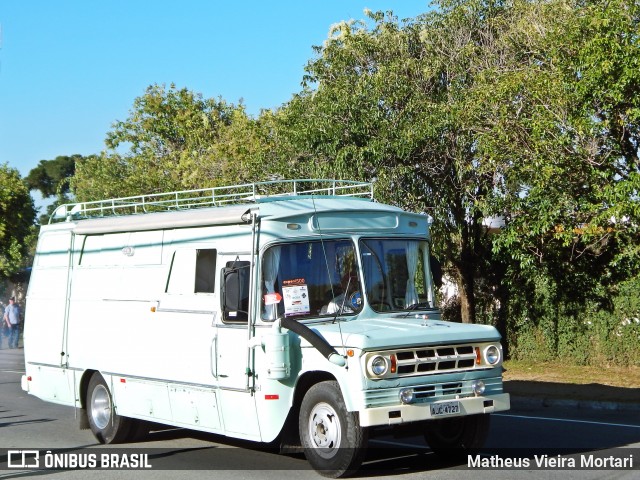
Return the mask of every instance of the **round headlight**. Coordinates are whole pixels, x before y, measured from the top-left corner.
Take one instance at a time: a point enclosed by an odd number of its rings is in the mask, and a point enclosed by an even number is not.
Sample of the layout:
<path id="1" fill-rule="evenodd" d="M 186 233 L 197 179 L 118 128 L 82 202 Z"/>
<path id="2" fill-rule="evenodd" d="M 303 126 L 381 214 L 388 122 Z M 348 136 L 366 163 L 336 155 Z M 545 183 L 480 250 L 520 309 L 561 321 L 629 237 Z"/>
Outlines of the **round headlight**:
<path id="1" fill-rule="evenodd" d="M 490 365 L 494 365 L 498 363 L 500 359 L 500 352 L 497 346 L 491 345 L 485 351 L 485 356 L 486 360 Z"/>
<path id="2" fill-rule="evenodd" d="M 370 369 L 373 374 L 377 376 L 383 376 L 387 371 L 388 365 L 387 367 L 387 362 L 385 358 L 381 356 L 377 356 L 372 358 L 370 362 Z"/>
<path id="3" fill-rule="evenodd" d="M 477 380 L 472 382 L 471 386 L 473 393 L 477 396 L 483 395 L 486 389 L 485 383 L 481 380 Z"/>
<path id="4" fill-rule="evenodd" d="M 404 404 L 409 404 L 413 402 L 414 400 L 414 390 L 411 388 L 400 389 L 400 394 L 399 394 L 401 402 Z"/>

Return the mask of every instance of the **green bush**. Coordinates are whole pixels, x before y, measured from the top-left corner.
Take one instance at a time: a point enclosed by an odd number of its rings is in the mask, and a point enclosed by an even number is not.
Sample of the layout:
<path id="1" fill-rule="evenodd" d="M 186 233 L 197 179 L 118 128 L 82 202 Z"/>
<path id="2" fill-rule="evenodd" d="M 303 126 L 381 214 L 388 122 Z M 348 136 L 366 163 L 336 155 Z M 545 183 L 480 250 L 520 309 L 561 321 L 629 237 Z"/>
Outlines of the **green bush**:
<path id="1" fill-rule="evenodd" d="M 589 301 L 582 305 L 558 302 L 550 281 L 538 281 L 529 293 L 529 298 L 525 302 L 522 298 L 510 305 L 509 338 L 515 339 L 509 346 L 510 355 L 512 359 L 541 362 L 556 360 L 578 365 L 616 365 L 621 366 L 640 365 L 640 282 L 640 276 L 620 284 L 613 290 L 609 308 L 602 306 L 599 302 Z"/>

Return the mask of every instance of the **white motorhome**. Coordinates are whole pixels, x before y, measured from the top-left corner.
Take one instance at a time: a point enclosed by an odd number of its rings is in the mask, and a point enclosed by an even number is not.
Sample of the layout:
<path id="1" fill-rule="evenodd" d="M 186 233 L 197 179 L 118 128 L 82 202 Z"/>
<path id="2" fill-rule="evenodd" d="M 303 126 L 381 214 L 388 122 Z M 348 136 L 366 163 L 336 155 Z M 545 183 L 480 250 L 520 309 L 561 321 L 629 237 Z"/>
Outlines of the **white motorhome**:
<path id="1" fill-rule="evenodd" d="M 42 226 L 26 302 L 24 390 L 44 400 L 76 407 L 100 443 L 127 442 L 149 421 L 256 441 L 301 445 L 310 464 L 325 476 L 339 477 L 354 472 L 361 464 L 369 437 L 382 428 L 421 432 L 435 452 L 476 448 L 483 445 L 489 426 L 489 413 L 509 409 L 509 396 L 503 392 L 501 339 L 494 327 L 444 322 L 436 308 L 429 259 L 428 217 L 374 202 L 372 184 L 324 179 L 272 182 L 63 205 L 54 215 L 62 220 Z"/>

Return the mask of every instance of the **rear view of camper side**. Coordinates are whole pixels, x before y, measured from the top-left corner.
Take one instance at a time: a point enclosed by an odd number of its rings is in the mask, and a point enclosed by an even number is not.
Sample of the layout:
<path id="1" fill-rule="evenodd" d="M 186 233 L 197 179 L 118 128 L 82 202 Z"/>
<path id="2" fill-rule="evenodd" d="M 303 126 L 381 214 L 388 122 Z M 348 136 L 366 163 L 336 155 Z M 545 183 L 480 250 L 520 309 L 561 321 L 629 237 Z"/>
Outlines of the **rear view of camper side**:
<path id="1" fill-rule="evenodd" d="M 435 301 L 429 251 L 428 217 L 374 202 L 371 183 L 328 180 L 297 180 L 253 184 L 81 203 L 59 207 L 51 223 L 41 228 L 27 296 L 23 390 L 44 400 L 78 408 L 82 422 L 102 444 L 138 440 L 151 422 L 198 430 L 247 440 L 299 446 L 318 473 L 331 478 L 352 475 L 365 459 L 367 441 L 383 428 L 421 433 L 434 451 L 443 455 L 458 454 L 481 447 L 489 431 L 490 413 L 509 409 L 509 396 L 502 390 L 502 351 L 498 332 L 490 326 L 456 324 L 443 321 Z"/>

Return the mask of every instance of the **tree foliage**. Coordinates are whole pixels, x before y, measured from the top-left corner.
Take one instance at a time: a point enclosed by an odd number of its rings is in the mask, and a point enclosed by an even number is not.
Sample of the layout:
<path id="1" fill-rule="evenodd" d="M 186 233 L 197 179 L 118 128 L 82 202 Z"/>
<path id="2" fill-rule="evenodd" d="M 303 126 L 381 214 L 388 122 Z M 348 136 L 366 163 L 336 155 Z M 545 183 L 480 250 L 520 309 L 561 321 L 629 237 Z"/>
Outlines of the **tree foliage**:
<path id="1" fill-rule="evenodd" d="M 292 121 L 299 125 L 301 150 L 320 163 L 309 162 L 312 169 L 344 176 L 357 172 L 361 178 L 378 180 L 378 190 L 386 201 L 431 215 L 437 252 L 446 259 L 460 288 L 464 321 L 470 322 L 475 320 L 474 290 L 480 257 L 487 252 L 487 241 L 483 233 L 480 200 L 492 192 L 497 178 L 480 165 L 490 160 L 479 154 L 474 127 L 468 108 L 478 109 L 467 100 L 485 68 L 480 62 L 482 50 L 492 48 L 491 11 L 486 7 L 486 13 L 458 9 L 438 11 L 402 25 L 391 14 L 369 13 L 373 26 L 363 22 L 343 23 L 335 27 L 325 45 L 317 49 L 318 57 L 307 65 L 306 89 L 289 104 Z"/>
<path id="2" fill-rule="evenodd" d="M 10 168 L 5 164 L 0 166 L 0 276 L 7 278 L 26 266 L 26 261 L 29 254 L 26 239 L 31 235 L 36 213 L 33 202 L 27 186 L 16 169 Z"/>
<path id="3" fill-rule="evenodd" d="M 59 156 L 52 160 L 41 160 L 38 165 L 30 171 L 25 180 L 27 185 L 30 190 L 39 190 L 44 198 L 51 197 L 57 195 L 64 195 L 68 194 L 70 189 L 69 184 L 69 179 L 75 175 L 75 163 L 82 158 L 79 154 L 68 156 Z"/>
<path id="4" fill-rule="evenodd" d="M 151 85 L 144 95 L 136 99 L 127 120 L 116 122 L 106 138 L 107 151 L 87 158 L 78 163 L 76 174 L 72 181 L 73 189 L 78 199 L 86 201 L 119 196 L 209 187 L 227 184 L 264 180 L 283 168 L 280 153 L 282 144 L 274 130 L 276 114 L 265 110 L 258 120 L 249 117 L 242 105 L 235 106 L 220 99 L 205 99 L 199 94 L 171 85 L 169 89 L 159 85 Z"/>
<path id="5" fill-rule="evenodd" d="M 437 10 L 401 24 L 391 13 L 369 12 L 369 22 L 339 23 L 308 65 L 304 90 L 285 107 L 299 151 L 299 162 L 310 171 L 376 180 L 385 200 L 432 215 L 435 250 L 445 258 L 460 288 L 463 321 L 475 321 L 475 295 L 485 286 L 493 297 L 506 295 L 505 281 L 513 293 L 535 275 L 552 275 L 559 283 L 559 292 L 578 280 L 585 298 L 600 287 L 599 275 L 612 275 L 616 255 L 637 259 L 637 214 L 637 157 L 636 116 L 638 59 L 637 6 L 630 1 L 576 3 L 568 2 L 460 0 L 439 2 Z M 506 227 L 498 237 L 487 238 L 483 220 L 496 215 L 506 218 Z"/>
<path id="6" fill-rule="evenodd" d="M 221 100 L 207 99 L 184 88 L 179 90 L 172 84 L 168 89 L 161 85 L 151 85 L 144 95 L 135 99 L 132 109 L 127 120 L 115 122 L 105 141 L 108 151 L 87 159 L 77 166 L 78 171 L 73 181 L 73 188 L 79 199 L 85 200 L 119 196 L 194 188 L 218 176 L 220 165 L 212 155 L 213 146 L 217 141 L 221 128 L 229 124 L 234 107 Z"/>
<path id="7" fill-rule="evenodd" d="M 337 23 L 307 65 L 302 90 L 277 111 L 264 111 L 254 119 L 243 108 L 187 91 L 153 85 L 135 103 L 127 121 L 117 122 L 107 136 L 107 152 L 79 161 L 72 186 L 80 200 L 298 176 L 348 178 L 375 181 L 378 199 L 432 216 L 433 249 L 459 287 L 462 321 L 493 321 L 508 338 L 524 331 L 554 339 L 553 349 L 562 350 L 563 340 L 586 329 L 580 318 L 589 309 L 617 308 L 617 288 L 634 289 L 640 260 L 640 166 L 637 153 L 640 145 L 640 5 L 633 0 L 440 0 L 434 9 L 416 18 L 400 21 L 390 12 L 366 12 L 366 20 Z M 490 235 L 485 222 L 490 217 L 502 217 L 506 223 L 497 235 Z"/>
<path id="8" fill-rule="evenodd" d="M 40 215 L 40 223 L 46 223 L 55 209 L 60 205 L 70 201 L 70 186 L 71 180 L 75 174 L 75 168 L 76 164 L 82 161 L 83 157 L 78 154 L 68 156 L 58 156 L 52 160 L 41 160 L 35 168 L 31 169 L 25 180 L 29 190 L 37 190 L 41 193 L 43 198 L 47 198 L 56 197 L 55 201 L 48 204 L 45 212 Z M 38 239 L 33 239 L 34 243 Z"/>

